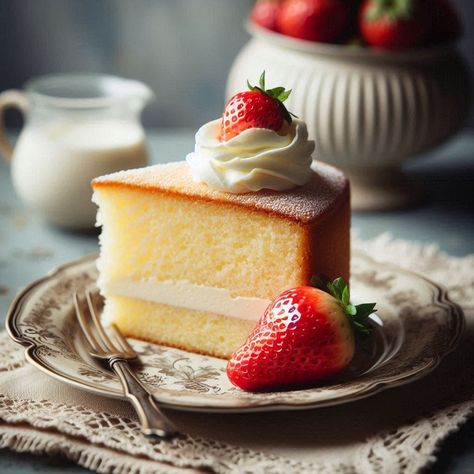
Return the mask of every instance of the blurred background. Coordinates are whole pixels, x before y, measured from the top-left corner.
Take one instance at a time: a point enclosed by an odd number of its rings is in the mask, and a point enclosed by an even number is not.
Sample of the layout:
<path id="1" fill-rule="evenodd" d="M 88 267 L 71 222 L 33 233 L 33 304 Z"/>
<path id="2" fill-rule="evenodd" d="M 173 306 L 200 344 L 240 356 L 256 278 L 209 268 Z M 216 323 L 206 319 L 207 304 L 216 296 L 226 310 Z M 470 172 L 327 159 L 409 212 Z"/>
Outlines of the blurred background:
<path id="1" fill-rule="evenodd" d="M 156 101 L 145 110 L 144 122 L 147 127 L 196 127 L 221 114 L 224 103 L 224 90 L 229 69 L 237 53 L 250 37 L 242 26 L 254 2 L 249 0 L 0 0 L 0 57 L 1 64 L 0 89 L 19 88 L 31 77 L 55 72 L 103 72 L 141 80 L 150 86 L 156 94 Z M 472 79 L 474 70 L 474 28 L 474 0 L 452 0 L 464 23 L 464 35 L 458 46 L 468 62 Z M 16 126 L 20 124 L 19 113 L 8 112 L 8 124 Z M 468 126 L 474 127 L 474 115 L 471 110 Z"/>

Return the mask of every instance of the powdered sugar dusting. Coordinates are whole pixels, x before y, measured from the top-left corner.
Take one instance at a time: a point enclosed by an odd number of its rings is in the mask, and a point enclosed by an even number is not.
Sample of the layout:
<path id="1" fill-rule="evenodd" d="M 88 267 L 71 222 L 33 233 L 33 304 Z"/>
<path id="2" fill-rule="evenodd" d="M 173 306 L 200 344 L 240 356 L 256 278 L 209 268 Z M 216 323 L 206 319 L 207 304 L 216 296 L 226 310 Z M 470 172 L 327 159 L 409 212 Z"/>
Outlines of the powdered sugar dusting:
<path id="1" fill-rule="evenodd" d="M 303 186 L 286 191 L 279 191 L 263 190 L 258 192 L 242 194 L 233 194 L 215 190 L 204 184 L 194 182 L 191 176 L 189 165 L 183 161 L 151 166 L 145 168 L 122 171 L 96 178 L 93 182 L 93 188 L 113 186 L 122 186 L 135 188 L 152 192 L 164 192 L 184 195 L 193 198 L 202 199 L 243 206 L 256 210 L 286 217 L 299 222 L 308 223 L 316 220 L 331 210 L 336 202 L 344 195 L 348 195 L 349 186 L 347 180 L 342 172 L 326 164 L 318 163 L 313 165 L 314 174 L 309 182 Z"/>

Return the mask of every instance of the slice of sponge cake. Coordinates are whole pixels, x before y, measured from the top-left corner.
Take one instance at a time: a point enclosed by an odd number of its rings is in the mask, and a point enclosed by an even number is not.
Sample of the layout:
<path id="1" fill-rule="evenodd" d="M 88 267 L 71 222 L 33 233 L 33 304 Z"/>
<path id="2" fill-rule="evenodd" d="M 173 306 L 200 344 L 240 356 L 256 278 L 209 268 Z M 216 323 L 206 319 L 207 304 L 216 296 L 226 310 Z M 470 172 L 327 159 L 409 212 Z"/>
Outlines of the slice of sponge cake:
<path id="1" fill-rule="evenodd" d="M 116 324 L 125 335 L 187 350 L 227 358 L 243 343 L 270 301 L 282 291 L 291 287 L 308 284 L 312 275 L 323 274 L 330 278 L 341 276 L 349 281 L 349 236 L 350 220 L 349 185 L 343 174 L 329 165 L 315 164 L 313 177 L 306 185 L 287 191 L 262 191 L 245 194 L 225 193 L 193 181 L 188 166 L 184 161 L 107 175 L 93 180 L 94 200 L 99 207 L 98 222 L 102 227 L 98 285 L 106 300 L 103 317 Z"/>

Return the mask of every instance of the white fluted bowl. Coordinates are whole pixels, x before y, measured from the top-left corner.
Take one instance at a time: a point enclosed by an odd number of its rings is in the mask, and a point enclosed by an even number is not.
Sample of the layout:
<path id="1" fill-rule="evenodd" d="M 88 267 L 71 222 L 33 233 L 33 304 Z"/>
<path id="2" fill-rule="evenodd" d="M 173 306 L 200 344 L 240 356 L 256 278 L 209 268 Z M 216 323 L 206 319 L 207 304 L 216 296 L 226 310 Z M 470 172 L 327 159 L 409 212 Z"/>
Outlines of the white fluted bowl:
<path id="1" fill-rule="evenodd" d="M 381 209 L 407 205 L 416 195 L 402 179 L 401 166 L 403 162 L 442 143 L 461 128 L 468 114 L 469 106 L 469 81 L 466 67 L 453 45 L 439 46 L 402 52 L 385 52 L 372 49 L 313 43 L 295 39 L 265 30 L 249 23 L 248 28 L 253 37 L 235 59 L 228 78 L 227 91 L 228 96 L 246 88 L 247 78 L 255 81 L 262 70 L 266 71 L 268 86 L 282 85 L 294 91 L 286 103 L 289 109 L 307 122 L 310 137 L 316 141 L 316 158 L 343 169 L 351 179 L 353 191 L 353 207 L 359 209 Z"/>

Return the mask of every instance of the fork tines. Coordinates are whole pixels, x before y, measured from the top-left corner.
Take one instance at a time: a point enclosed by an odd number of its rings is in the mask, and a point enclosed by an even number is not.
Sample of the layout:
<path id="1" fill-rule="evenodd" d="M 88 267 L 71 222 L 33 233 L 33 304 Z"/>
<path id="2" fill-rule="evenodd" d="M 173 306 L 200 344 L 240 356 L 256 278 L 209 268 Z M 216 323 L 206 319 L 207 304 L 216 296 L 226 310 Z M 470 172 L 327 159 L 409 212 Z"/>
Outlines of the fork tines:
<path id="1" fill-rule="evenodd" d="M 109 335 L 102 323 L 97 307 L 97 300 L 98 294 L 93 294 L 88 290 L 85 295 L 85 306 L 76 293 L 74 293 L 74 303 L 76 315 L 82 330 L 90 346 L 97 355 L 108 356 L 121 356 L 127 359 L 135 358 L 136 354 L 134 350 L 120 332 L 115 325 L 108 326 L 113 337 L 113 341 Z"/>

